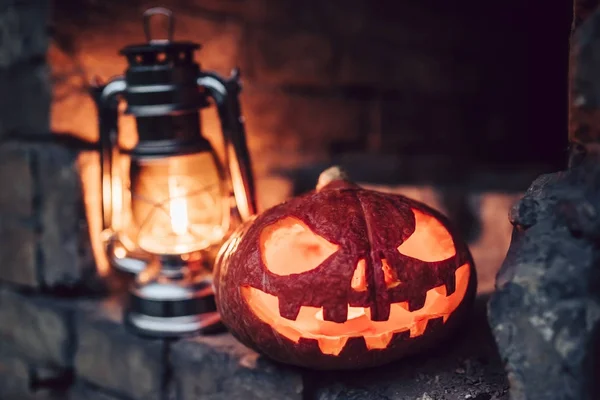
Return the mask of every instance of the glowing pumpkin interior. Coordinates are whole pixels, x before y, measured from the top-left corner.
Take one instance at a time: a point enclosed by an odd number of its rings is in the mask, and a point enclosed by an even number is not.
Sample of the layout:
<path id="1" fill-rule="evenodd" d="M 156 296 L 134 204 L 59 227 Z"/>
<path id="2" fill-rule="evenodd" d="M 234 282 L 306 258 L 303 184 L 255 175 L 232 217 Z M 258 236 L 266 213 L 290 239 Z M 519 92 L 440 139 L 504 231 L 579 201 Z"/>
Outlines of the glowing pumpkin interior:
<path id="1" fill-rule="evenodd" d="M 392 303 L 388 321 L 372 321 L 369 308 L 348 306 L 347 321 L 340 323 L 323 320 L 323 308 L 302 306 L 296 320 L 286 319 L 279 314 L 279 298 L 249 286 L 241 286 L 241 293 L 255 315 L 285 337 L 295 342 L 303 338 L 316 340 L 322 353 L 336 355 L 341 352 L 350 337 L 363 337 L 368 349 L 385 349 L 395 333 L 409 331 L 412 338 L 423 334 L 430 319 L 442 318 L 444 323 L 459 305 L 466 294 L 470 276 L 470 264 L 464 264 L 455 270 L 456 290 L 448 296 L 444 285 L 427 290 L 424 307 L 410 312 L 408 302 Z M 316 234 L 299 219 L 288 217 L 266 227 L 261 233 L 260 242 L 263 263 L 271 273 L 281 276 L 304 273 L 317 267 L 330 256 L 339 250 L 339 246 Z M 427 262 L 443 261 L 456 255 L 456 250 L 452 236 L 440 222 L 434 217 L 413 209 L 416 224 L 414 233 L 397 248 L 400 253 Z M 368 290 L 365 276 L 366 260 L 359 260 L 351 281 L 351 289 L 357 291 Z M 381 260 L 387 288 L 393 288 L 401 283 L 386 260 Z M 316 286 L 313 290 L 328 290 Z"/>

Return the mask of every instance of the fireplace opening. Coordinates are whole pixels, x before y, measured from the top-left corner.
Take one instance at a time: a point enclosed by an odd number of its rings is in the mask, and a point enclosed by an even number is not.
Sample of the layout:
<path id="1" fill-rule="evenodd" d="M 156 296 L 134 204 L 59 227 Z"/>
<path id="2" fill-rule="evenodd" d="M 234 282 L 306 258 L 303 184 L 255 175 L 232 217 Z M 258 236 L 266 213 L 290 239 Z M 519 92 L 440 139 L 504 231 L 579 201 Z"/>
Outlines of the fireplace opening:
<path id="1" fill-rule="evenodd" d="M 198 58 L 202 68 L 227 75 L 232 68 L 241 67 L 243 83 L 241 99 L 261 210 L 312 188 L 320 172 L 331 164 L 341 165 L 355 181 L 383 190 L 400 192 L 418 198 L 446 213 L 470 241 L 482 277 L 481 290 L 490 291 L 495 273 L 508 247 L 511 228 L 505 218 L 508 208 L 536 175 L 562 167 L 566 156 L 566 59 L 571 10 L 566 5 L 508 2 L 491 13 L 484 4 L 469 1 L 450 6 L 402 2 L 328 2 L 230 1 L 215 2 L 166 0 L 163 5 L 175 11 L 177 39 L 201 42 Z M 91 141 L 99 139 L 95 108 L 89 94 L 89 83 L 98 77 L 104 80 L 124 72 L 127 61 L 117 53 L 121 47 L 145 40 L 139 16 L 146 2 L 105 2 L 56 0 L 51 42 L 48 56 L 54 85 L 51 120 L 53 129 Z M 91 228 L 97 238 L 100 229 L 97 154 L 91 153 L 81 155 Z M 202 110 L 203 133 L 223 158 L 218 115 L 213 109 Z M 137 142 L 134 118 L 120 115 L 121 145 L 131 147 Z M 95 248 L 101 272 L 109 271 L 98 239 Z M 542 7 L 546 17 L 536 17 Z"/>

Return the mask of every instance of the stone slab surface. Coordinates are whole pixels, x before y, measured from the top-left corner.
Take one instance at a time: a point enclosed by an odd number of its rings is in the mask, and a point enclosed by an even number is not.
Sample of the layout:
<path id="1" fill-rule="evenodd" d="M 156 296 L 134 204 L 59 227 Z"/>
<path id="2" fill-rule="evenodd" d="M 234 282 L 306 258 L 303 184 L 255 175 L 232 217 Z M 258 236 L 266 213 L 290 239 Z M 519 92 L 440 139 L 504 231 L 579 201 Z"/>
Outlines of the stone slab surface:
<path id="1" fill-rule="evenodd" d="M 201 337 L 180 341 L 171 346 L 171 355 L 172 375 L 175 382 L 175 399 L 180 400 L 220 400 L 237 399 L 252 400 L 256 399 L 303 400 L 303 387 L 302 374 L 300 370 L 276 364 L 264 358 L 240 343 L 227 333 Z"/>
<path id="2" fill-rule="evenodd" d="M 106 392 L 101 388 L 94 387 L 84 382 L 80 381 L 75 384 L 69 391 L 68 396 L 68 400 L 127 400 L 127 399 Z"/>
<path id="3" fill-rule="evenodd" d="M 166 357 L 166 344 L 160 340 L 151 340 L 138 337 L 129 332 L 122 323 L 122 309 L 118 299 L 113 298 L 103 301 L 89 301 L 81 304 L 76 317 L 76 329 L 78 341 L 78 346 L 75 358 L 75 372 L 78 377 L 98 387 L 106 388 L 107 392 L 122 396 L 127 399 L 140 400 L 161 400 L 164 393 L 167 368 Z"/>
<path id="4" fill-rule="evenodd" d="M 73 310 L 69 300 L 60 300 L 30 294 L 26 295 L 4 288 L 0 288 L 0 341 L 12 344 L 12 348 L 32 361 L 42 365 L 70 368 L 72 366 L 74 349 Z"/>
<path id="5" fill-rule="evenodd" d="M 64 391 L 74 378 L 76 383 L 69 389 L 69 399 L 114 400 L 278 399 L 285 400 L 399 400 L 403 399 L 442 400 L 474 399 L 481 400 L 506 400 L 509 386 L 485 317 L 485 298 L 479 298 L 468 322 L 455 336 L 429 352 L 401 360 L 396 363 L 364 371 L 324 372 L 309 371 L 275 363 L 247 348 L 226 332 L 169 342 L 144 339 L 130 333 L 122 323 L 122 303 L 118 297 L 101 300 L 72 299 L 63 301 L 48 297 L 23 295 L 3 288 L 0 292 L 0 342 L 6 343 L 17 357 L 4 357 L 0 350 L 0 381 L 10 379 L 6 387 L 16 392 L 36 387 L 35 396 L 59 385 Z"/>
<path id="6" fill-rule="evenodd" d="M 50 397 L 37 394 L 31 389 L 31 375 L 29 365 L 21 359 L 16 357 L 3 354 L 0 354 L 0 398 L 4 400 L 28 400 L 49 399 Z"/>

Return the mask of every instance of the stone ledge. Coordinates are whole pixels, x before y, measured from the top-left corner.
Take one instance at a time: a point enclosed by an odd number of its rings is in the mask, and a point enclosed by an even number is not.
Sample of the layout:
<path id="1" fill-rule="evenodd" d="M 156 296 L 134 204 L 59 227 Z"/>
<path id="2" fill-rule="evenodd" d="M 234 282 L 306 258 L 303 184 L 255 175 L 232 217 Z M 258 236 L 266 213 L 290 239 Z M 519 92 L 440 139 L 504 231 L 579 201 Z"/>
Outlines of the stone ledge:
<path id="1" fill-rule="evenodd" d="M 79 381 L 73 386 L 69 392 L 68 396 L 68 400 L 129 400 L 122 397 L 116 396 L 112 394 L 108 393 L 89 384 L 82 381 Z"/>
<path id="2" fill-rule="evenodd" d="M 277 364 L 268 360 L 241 344 L 228 333 L 209 336 L 202 336 L 177 342 L 171 346 L 171 355 L 172 375 L 175 382 L 175 395 L 177 400 L 209 399 L 214 400 L 240 399 L 249 400 L 258 399 L 297 400 L 303 399 L 303 384 L 301 370 Z"/>
<path id="3" fill-rule="evenodd" d="M 128 332 L 122 322 L 122 305 L 117 297 L 99 301 L 86 301 L 79 304 L 76 319 L 76 330 L 78 341 L 78 346 L 75 358 L 75 372 L 78 377 L 98 387 L 105 388 L 109 392 L 126 399 L 143 400 L 163 400 L 167 379 L 166 345 L 165 341 L 143 339 Z"/>
<path id="4" fill-rule="evenodd" d="M 28 296 L 2 288 L 0 294 L 0 341 L 9 351 L 0 346 L 0 399 L 13 400 L 5 393 L 22 393 L 15 399 L 50 400 L 67 399 L 74 400 L 188 400 L 202 399 L 217 400 L 242 399 L 313 400 L 446 399 L 450 400 L 470 398 L 492 400 L 506 399 L 508 386 L 485 316 L 485 298 L 479 297 L 470 319 L 456 336 L 427 353 L 381 367 L 362 371 L 330 372 L 309 371 L 272 362 L 241 344 L 228 333 L 195 337 L 174 342 L 143 339 L 127 331 L 122 322 L 122 302 L 119 296 L 101 300 L 61 300 L 45 296 Z"/>
<path id="5" fill-rule="evenodd" d="M 21 354 L 34 363 L 43 366 L 65 368 L 70 368 L 73 364 L 73 355 L 75 346 L 73 325 L 73 303 L 68 301 L 28 294 L 27 295 L 11 291 L 6 288 L 0 288 L 0 341 L 12 344 L 12 348 L 16 353 Z"/>
<path id="6" fill-rule="evenodd" d="M 59 400 L 64 398 L 64 393 L 59 389 L 54 388 L 52 383 L 57 382 L 62 382 L 65 376 L 68 377 L 68 373 L 61 369 L 46 368 L 32 365 L 26 360 L 12 351 L 8 343 L 4 342 L 0 344 L 0 398 L 4 400 Z"/>

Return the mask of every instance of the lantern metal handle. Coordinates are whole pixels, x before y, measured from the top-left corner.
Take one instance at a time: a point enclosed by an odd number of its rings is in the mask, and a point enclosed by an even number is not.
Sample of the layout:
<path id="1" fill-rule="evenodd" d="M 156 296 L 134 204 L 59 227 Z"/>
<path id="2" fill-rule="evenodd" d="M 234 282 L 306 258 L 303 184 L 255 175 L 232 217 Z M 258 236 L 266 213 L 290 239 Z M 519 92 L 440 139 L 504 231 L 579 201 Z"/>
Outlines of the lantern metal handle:
<path id="1" fill-rule="evenodd" d="M 150 26 L 150 21 L 153 17 L 158 15 L 162 15 L 166 17 L 168 22 L 167 33 L 167 42 L 172 42 L 174 34 L 174 28 L 175 23 L 173 14 L 171 10 L 161 7 L 155 7 L 146 10 L 143 14 L 143 25 L 146 38 L 148 42 L 165 41 L 165 39 L 152 39 L 152 36 Z"/>
<path id="2" fill-rule="evenodd" d="M 239 80 L 240 75 L 238 69 L 234 69 L 231 76 L 227 79 L 223 79 L 219 75 L 209 72 L 202 72 L 197 81 L 198 85 L 205 88 L 216 104 L 224 139 L 225 155 L 226 164 L 231 178 L 235 198 L 242 221 L 247 220 L 257 213 L 257 209 L 254 179 L 251 166 L 251 160 L 246 141 L 245 130 L 239 99 L 239 92 L 241 88 Z"/>
<path id="3" fill-rule="evenodd" d="M 98 111 L 101 178 L 102 208 L 103 231 L 111 231 L 113 227 L 113 184 L 114 180 L 113 171 L 113 164 L 115 156 L 114 152 L 117 151 L 118 137 L 118 97 L 124 93 L 126 88 L 126 82 L 124 77 L 120 76 L 105 84 L 101 84 L 99 81 L 92 83 L 92 94 Z"/>

